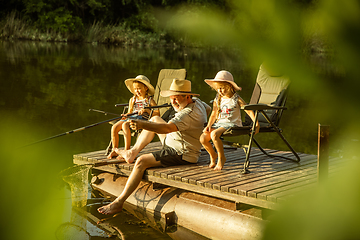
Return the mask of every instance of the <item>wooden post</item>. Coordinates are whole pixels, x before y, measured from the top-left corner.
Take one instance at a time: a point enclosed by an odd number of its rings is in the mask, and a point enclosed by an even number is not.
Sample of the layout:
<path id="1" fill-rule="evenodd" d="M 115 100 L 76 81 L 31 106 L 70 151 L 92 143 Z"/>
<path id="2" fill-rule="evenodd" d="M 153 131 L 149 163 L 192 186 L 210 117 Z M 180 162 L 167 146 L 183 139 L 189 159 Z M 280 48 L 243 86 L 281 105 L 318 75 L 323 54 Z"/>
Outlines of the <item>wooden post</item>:
<path id="1" fill-rule="evenodd" d="M 318 162 L 317 166 L 318 180 L 320 182 L 322 182 L 327 179 L 328 175 L 329 155 L 329 130 L 330 126 L 318 124 Z"/>

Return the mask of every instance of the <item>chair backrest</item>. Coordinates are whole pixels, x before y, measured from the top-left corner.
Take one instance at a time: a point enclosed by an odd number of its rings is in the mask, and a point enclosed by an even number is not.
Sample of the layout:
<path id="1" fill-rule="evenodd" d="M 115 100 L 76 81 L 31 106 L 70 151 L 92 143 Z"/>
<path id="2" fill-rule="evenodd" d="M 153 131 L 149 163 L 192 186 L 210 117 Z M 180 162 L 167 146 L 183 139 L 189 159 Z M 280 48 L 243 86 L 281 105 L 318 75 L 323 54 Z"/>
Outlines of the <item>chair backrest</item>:
<path id="1" fill-rule="evenodd" d="M 186 69 L 162 69 L 159 74 L 158 81 L 156 85 L 155 90 L 154 99 L 157 104 L 160 105 L 167 103 L 170 103 L 170 99 L 167 97 L 165 98 L 160 95 L 160 91 L 165 90 L 169 90 L 171 84 L 174 78 L 182 79 L 186 79 Z M 162 116 L 167 109 L 168 108 L 160 108 L 160 116 Z"/>
<path id="2" fill-rule="evenodd" d="M 274 106 L 285 106 L 286 101 L 287 97 L 287 92 L 290 81 L 288 77 L 286 76 L 273 73 L 267 70 L 264 65 L 261 65 L 258 73 L 256 83 L 251 99 L 249 103 L 251 104 L 255 104 L 259 103 Z M 278 126 L 283 110 L 268 110 L 264 111 L 274 124 Z M 261 126 L 269 125 L 264 117 L 260 113 L 258 120 Z M 251 120 L 247 115 L 246 119 L 245 124 L 251 122 Z"/>

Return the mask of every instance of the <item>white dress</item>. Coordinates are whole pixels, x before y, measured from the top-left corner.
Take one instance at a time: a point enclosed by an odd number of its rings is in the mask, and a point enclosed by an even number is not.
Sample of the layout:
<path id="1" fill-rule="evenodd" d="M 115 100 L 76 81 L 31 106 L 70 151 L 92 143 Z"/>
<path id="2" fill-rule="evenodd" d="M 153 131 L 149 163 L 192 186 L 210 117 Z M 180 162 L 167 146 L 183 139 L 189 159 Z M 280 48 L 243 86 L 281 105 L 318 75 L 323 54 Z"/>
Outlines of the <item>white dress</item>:
<path id="1" fill-rule="evenodd" d="M 216 122 L 218 124 L 216 125 L 223 124 L 227 125 L 229 124 L 241 127 L 242 125 L 241 114 L 240 107 L 238 104 L 238 100 L 239 96 L 238 94 L 234 94 L 231 98 L 221 98 L 220 107 L 221 111 Z M 218 97 L 218 94 L 214 101 L 217 103 Z"/>

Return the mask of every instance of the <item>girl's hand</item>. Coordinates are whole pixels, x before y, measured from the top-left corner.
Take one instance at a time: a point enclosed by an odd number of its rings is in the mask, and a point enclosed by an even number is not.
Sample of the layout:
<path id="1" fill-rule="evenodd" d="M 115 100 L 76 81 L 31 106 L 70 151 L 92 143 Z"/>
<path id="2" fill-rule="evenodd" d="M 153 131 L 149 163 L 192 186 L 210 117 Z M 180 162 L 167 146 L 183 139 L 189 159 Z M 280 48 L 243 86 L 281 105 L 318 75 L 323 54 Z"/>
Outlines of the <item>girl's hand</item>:
<path id="1" fill-rule="evenodd" d="M 138 115 L 143 115 L 144 113 L 148 113 L 148 110 L 146 109 L 142 109 L 138 111 Z"/>
<path id="2" fill-rule="evenodd" d="M 203 130 L 204 133 L 209 132 L 210 132 L 211 127 L 210 126 L 206 126 Z"/>

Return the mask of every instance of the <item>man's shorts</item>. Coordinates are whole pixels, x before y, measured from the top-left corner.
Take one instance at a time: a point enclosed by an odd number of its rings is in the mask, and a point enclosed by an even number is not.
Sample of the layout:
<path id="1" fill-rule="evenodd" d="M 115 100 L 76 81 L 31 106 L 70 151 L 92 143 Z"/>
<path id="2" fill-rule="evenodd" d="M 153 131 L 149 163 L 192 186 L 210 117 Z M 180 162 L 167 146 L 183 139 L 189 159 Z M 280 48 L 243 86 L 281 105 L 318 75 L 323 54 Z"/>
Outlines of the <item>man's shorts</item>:
<path id="1" fill-rule="evenodd" d="M 179 155 L 176 151 L 176 150 L 170 147 L 165 145 L 161 150 L 157 151 L 156 151 L 152 153 L 156 160 L 156 161 L 160 161 L 161 165 L 164 167 L 166 167 L 180 165 L 193 164 L 182 159 L 182 155 Z"/>

